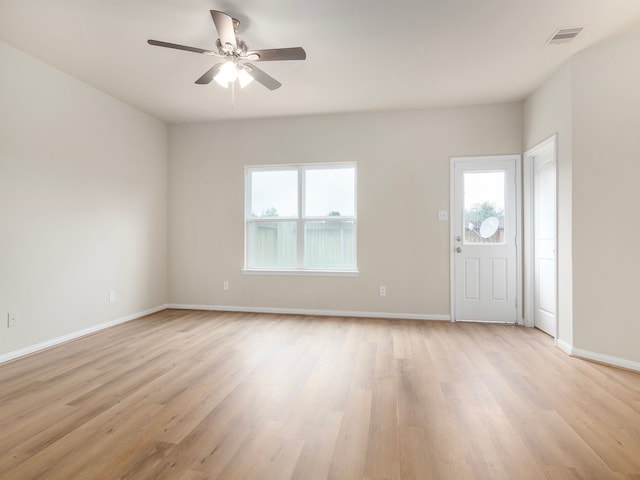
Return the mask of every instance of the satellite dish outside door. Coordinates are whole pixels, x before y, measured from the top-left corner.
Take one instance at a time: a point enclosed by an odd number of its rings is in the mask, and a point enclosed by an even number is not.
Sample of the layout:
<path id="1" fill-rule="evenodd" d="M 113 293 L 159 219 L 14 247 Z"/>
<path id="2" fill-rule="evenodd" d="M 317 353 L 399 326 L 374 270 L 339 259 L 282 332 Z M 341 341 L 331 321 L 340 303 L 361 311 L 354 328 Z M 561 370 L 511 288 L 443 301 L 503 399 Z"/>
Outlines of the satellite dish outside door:
<path id="1" fill-rule="evenodd" d="M 485 239 L 489 238 L 495 234 L 498 229 L 499 225 L 499 219 L 494 216 L 485 219 L 481 224 L 479 229 L 479 233 L 481 237 Z"/>

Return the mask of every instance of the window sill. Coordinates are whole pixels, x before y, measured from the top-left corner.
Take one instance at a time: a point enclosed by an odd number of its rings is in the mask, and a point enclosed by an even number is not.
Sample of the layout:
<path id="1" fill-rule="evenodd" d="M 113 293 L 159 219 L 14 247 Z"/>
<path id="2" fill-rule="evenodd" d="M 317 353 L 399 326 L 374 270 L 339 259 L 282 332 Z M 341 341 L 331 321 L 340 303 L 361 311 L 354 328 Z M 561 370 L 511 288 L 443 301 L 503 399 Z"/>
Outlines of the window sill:
<path id="1" fill-rule="evenodd" d="M 251 269 L 242 269 L 243 274 L 254 275 L 266 275 L 289 276 L 329 276 L 352 277 L 358 276 L 359 272 L 356 270 L 347 270 L 343 271 L 339 270 L 295 270 Z"/>

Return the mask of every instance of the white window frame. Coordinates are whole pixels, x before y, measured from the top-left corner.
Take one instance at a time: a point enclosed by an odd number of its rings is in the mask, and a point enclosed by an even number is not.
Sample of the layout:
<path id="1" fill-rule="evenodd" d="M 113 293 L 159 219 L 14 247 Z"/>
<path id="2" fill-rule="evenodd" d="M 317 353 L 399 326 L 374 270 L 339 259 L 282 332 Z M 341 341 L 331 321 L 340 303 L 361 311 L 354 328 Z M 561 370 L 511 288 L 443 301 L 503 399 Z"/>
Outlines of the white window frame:
<path id="1" fill-rule="evenodd" d="M 357 166 L 355 162 L 340 162 L 338 163 L 303 164 L 262 165 L 245 167 L 244 252 L 244 265 L 243 272 L 247 274 L 295 275 L 344 276 L 358 276 L 357 261 Z M 352 221 L 354 225 L 354 256 L 355 260 L 353 269 L 337 269 L 333 268 L 317 269 L 304 268 L 304 226 L 307 221 Z M 328 216 L 307 216 L 305 210 L 305 182 L 304 174 L 307 170 L 336 169 L 341 168 L 353 168 L 355 173 L 354 177 L 354 215 L 334 217 Z M 263 268 L 248 267 L 249 250 L 249 243 L 248 239 L 250 223 L 261 222 L 288 222 L 296 220 L 296 269 L 271 267 Z M 297 201 L 298 213 L 297 217 L 286 216 L 280 217 L 252 217 L 251 212 L 252 198 L 251 173 L 263 171 L 280 171 L 297 171 L 297 184 L 298 190 Z"/>

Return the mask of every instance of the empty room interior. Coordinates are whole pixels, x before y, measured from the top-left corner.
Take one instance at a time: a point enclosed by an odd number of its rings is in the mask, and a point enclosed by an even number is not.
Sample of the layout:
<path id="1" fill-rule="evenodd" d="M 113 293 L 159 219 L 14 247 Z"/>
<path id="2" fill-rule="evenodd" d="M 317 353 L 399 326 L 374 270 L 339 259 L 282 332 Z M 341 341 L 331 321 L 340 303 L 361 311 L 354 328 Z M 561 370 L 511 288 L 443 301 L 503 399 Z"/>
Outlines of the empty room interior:
<path id="1" fill-rule="evenodd" d="M 640 212 L 640 3 L 636 0 L 459 0 L 319 2 L 179 0 L 142 1 L 0 0 L 0 479 L 368 479 L 459 479 L 640 480 L 640 318 L 638 314 Z"/>

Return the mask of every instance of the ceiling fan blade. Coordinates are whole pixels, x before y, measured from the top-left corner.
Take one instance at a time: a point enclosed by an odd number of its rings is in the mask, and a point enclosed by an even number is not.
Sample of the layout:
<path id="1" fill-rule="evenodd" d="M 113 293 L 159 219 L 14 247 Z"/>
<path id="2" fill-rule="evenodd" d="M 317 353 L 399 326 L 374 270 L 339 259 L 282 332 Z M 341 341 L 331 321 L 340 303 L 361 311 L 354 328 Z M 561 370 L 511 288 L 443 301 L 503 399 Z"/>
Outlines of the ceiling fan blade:
<path id="1" fill-rule="evenodd" d="M 205 72 L 202 76 L 195 81 L 196 84 L 204 85 L 209 84 L 218 73 L 220 69 L 223 64 L 222 63 L 218 63 Z"/>
<path id="2" fill-rule="evenodd" d="M 150 39 L 146 42 L 151 45 L 170 48 L 181 50 L 190 51 L 190 52 L 199 53 L 212 56 L 222 56 L 215 52 L 208 50 L 195 47 L 187 46 L 166 42 L 155 40 Z"/>
<path id="3" fill-rule="evenodd" d="M 268 49 L 247 51 L 244 56 L 249 57 L 253 61 L 274 61 L 297 60 L 306 60 L 306 51 L 301 47 L 292 47 L 288 48 Z M 253 57 L 257 54 L 258 58 Z"/>
<path id="4" fill-rule="evenodd" d="M 234 22 L 232 17 L 223 12 L 212 10 L 210 11 L 223 48 L 226 44 L 232 45 L 233 49 L 237 49 L 237 42 L 234 29 Z"/>
<path id="5" fill-rule="evenodd" d="M 251 64 L 247 63 L 242 65 L 244 65 L 246 70 L 249 74 L 255 80 L 270 90 L 275 90 L 281 86 L 282 84 L 272 77 L 256 67 Z"/>

